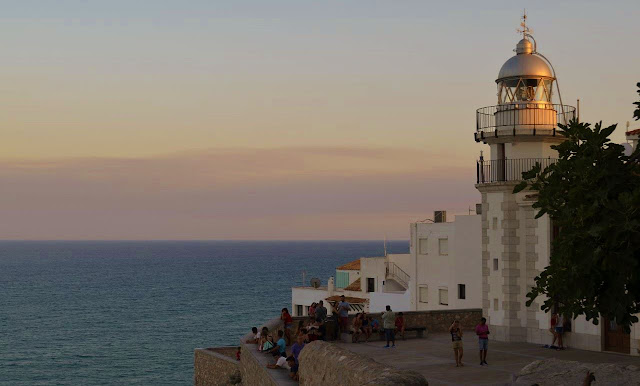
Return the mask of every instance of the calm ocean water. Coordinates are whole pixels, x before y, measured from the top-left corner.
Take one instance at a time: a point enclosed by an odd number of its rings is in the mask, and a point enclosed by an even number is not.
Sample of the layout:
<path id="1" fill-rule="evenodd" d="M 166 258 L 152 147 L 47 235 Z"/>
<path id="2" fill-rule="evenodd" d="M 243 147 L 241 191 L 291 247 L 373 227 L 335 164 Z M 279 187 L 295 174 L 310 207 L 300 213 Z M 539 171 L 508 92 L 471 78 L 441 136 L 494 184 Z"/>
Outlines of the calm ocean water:
<path id="1" fill-rule="evenodd" d="M 237 344 L 238 338 L 250 328 L 278 315 L 282 307 L 291 307 L 291 286 L 302 284 L 301 270 L 306 270 L 307 278 L 319 276 L 325 284 L 328 276 L 334 275 L 336 266 L 362 256 L 379 256 L 383 254 L 382 242 L 357 241 L 291 242 L 22 242 L 0 242 L 0 385 L 87 385 L 110 384 L 145 385 L 192 385 L 194 348 Z M 408 242 L 389 242 L 389 250 L 394 253 L 408 253 Z"/>

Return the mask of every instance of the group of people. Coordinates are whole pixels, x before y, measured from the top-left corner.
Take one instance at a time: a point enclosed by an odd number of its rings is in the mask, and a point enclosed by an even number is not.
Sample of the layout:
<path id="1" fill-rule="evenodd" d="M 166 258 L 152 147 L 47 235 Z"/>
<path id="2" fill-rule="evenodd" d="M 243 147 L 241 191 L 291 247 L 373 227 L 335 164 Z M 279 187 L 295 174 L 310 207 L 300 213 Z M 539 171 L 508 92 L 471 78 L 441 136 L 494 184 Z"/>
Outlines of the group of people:
<path id="1" fill-rule="evenodd" d="M 456 367 L 464 366 L 462 360 L 464 351 L 462 342 L 463 330 L 459 321 L 460 320 L 455 319 L 449 328 L 449 331 L 451 335 L 452 343 L 456 365 Z M 480 366 L 489 365 L 486 361 L 488 349 L 488 335 L 490 334 L 488 326 L 486 323 L 486 318 L 482 317 L 479 324 L 476 325 L 474 331 L 478 338 L 479 348 Z"/>
<path id="2" fill-rule="evenodd" d="M 363 312 L 355 315 L 351 324 L 349 322 L 348 312 L 350 308 L 350 304 L 345 300 L 345 296 L 341 295 L 341 301 L 334 306 L 334 312 L 337 316 L 337 323 L 336 338 L 338 333 L 345 333 L 350 332 L 352 335 L 352 342 L 359 343 L 363 336 L 366 343 L 374 333 L 378 333 L 382 336 L 386 336 L 387 342 L 386 348 L 391 347 L 395 347 L 395 333 L 400 334 L 403 340 L 405 337 L 405 326 L 404 314 L 401 312 L 396 315 L 391 309 L 390 306 L 386 306 L 386 310 L 382 315 L 383 326 L 381 327 L 379 321 Z"/>
<path id="3" fill-rule="evenodd" d="M 285 369 L 289 371 L 290 378 L 298 382 L 299 378 L 298 371 L 299 364 L 298 360 L 300 353 L 307 343 L 320 339 L 324 339 L 326 330 L 325 323 L 327 316 L 327 310 L 324 306 L 323 301 L 318 302 L 309 307 L 309 319 L 305 322 L 300 320 L 294 333 L 293 328 L 293 319 L 287 308 L 282 308 L 280 319 L 282 320 L 284 328 L 277 331 L 277 341 L 274 335 L 265 325 L 260 332 L 256 327 L 252 327 L 252 337 L 245 342 L 249 344 L 256 344 L 259 352 L 272 355 L 274 359 L 274 363 L 267 364 L 267 367 L 273 369 Z M 287 347 L 290 347 L 289 354 L 287 352 Z"/>

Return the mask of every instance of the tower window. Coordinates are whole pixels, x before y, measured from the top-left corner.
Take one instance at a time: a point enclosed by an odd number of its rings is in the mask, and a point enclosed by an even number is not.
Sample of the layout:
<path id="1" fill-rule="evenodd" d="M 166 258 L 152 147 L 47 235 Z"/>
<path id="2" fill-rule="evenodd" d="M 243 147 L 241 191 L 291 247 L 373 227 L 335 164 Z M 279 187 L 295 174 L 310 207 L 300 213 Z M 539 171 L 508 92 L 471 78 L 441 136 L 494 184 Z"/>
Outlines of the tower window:
<path id="1" fill-rule="evenodd" d="M 495 258 L 493 260 L 493 270 L 496 271 L 499 269 L 499 265 L 498 260 L 499 259 Z"/>

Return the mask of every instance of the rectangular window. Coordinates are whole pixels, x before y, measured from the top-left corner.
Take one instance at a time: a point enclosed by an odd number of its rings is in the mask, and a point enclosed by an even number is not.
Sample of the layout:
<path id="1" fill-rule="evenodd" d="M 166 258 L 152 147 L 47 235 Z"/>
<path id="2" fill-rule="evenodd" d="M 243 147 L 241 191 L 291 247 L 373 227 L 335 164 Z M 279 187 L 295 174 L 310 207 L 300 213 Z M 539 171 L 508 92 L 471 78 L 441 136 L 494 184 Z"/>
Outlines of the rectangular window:
<path id="1" fill-rule="evenodd" d="M 426 238 L 422 238 L 420 239 L 419 240 L 419 254 L 424 255 L 428 254 L 428 243 L 427 245 L 428 239 Z"/>
<path id="2" fill-rule="evenodd" d="M 305 306 L 304 308 L 305 310 L 305 314 L 303 315 L 309 315 L 309 307 L 311 306 Z"/>
<path id="3" fill-rule="evenodd" d="M 497 230 L 498 224 L 498 219 L 497 217 L 493 217 L 492 224 L 492 228 L 493 230 Z"/>
<path id="4" fill-rule="evenodd" d="M 428 303 L 428 287 L 426 286 L 420 286 L 419 289 L 419 302 L 424 303 Z"/>
<path id="5" fill-rule="evenodd" d="M 494 258 L 493 261 L 493 270 L 496 271 L 499 269 L 498 263 L 498 259 L 496 258 Z"/>
<path id="6" fill-rule="evenodd" d="M 367 292 L 375 292 L 375 278 L 367 278 Z"/>
<path id="7" fill-rule="evenodd" d="M 461 299 L 466 299 L 466 288 L 465 284 L 458 284 L 458 298 Z"/>
<path id="8" fill-rule="evenodd" d="M 448 289 L 444 288 L 445 289 L 439 289 L 439 304 L 442 305 L 448 305 Z"/>
<path id="9" fill-rule="evenodd" d="M 494 298 L 493 303 L 493 305 L 494 311 L 498 311 L 499 309 L 499 302 L 497 298 Z"/>
<path id="10" fill-rule="evenodd" d="M 448 255 L 448 239 L 444 238 L 438 240 L 439 242 L 439 254 L 442 255 Z"/>
<path id="11" fill-rule="evenodd" d="M 303 306 L 301 305 L 296 305 L 296 316 L 303 316 Z"/>

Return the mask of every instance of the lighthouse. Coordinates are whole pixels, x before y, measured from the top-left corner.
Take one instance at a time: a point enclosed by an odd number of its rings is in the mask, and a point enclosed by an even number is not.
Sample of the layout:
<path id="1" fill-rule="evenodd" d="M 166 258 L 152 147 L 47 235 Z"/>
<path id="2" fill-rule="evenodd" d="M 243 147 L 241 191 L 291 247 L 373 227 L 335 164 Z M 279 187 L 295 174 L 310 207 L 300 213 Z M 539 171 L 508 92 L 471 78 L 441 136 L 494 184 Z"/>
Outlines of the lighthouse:
<path id="1" fill-rule="evenodd" d="M 483 313 L 487 317 L 494 340 L 543 343 L 549 334 L 549 315 L 540 310 L 540 298 L 528 308 L 526 295 L 534 285 L 534 279 L 549 263 L 550 247 L 554 234 L 553 225 L 547 214 L 536 220 L 533 205 L 535 198 L 530 190 L 513 195 L 513 189 L 522 179 L 522 172 L 528 171 L 537 163 L 544 167 L 556 161 L 557 153 L 551 146 L 564 140 L 557 132 L 558 123 L 567 124 L 575 115 L 575 108 L 562 103 L 555 72 L 550 62 L 538 50 L 537 44 L 526 24 L 526 14 L 519 30 L 522 35 L 515 49 L 515 55 L 508 59 L 499 71 L 497 79 L 497 105 L 479 108 L 476 113 L 477 123 L 474 135 L 475 141 L 489 145 L 489 155 L 481 155 L 477 163 L 477 187 L 482 197 L 482 287 Z"/>

